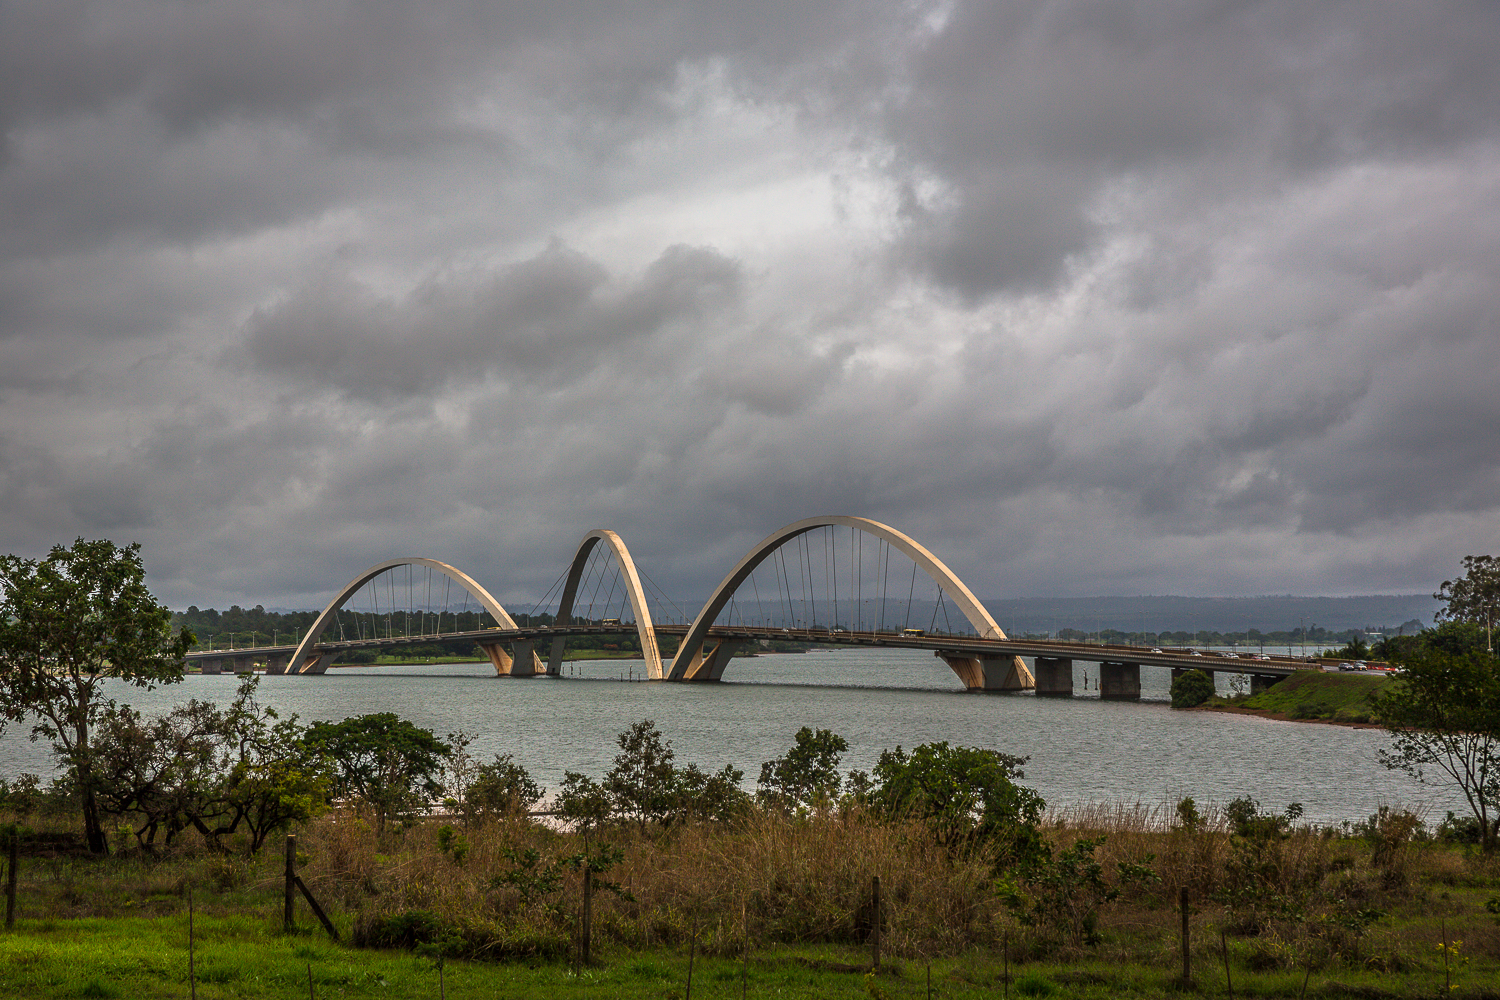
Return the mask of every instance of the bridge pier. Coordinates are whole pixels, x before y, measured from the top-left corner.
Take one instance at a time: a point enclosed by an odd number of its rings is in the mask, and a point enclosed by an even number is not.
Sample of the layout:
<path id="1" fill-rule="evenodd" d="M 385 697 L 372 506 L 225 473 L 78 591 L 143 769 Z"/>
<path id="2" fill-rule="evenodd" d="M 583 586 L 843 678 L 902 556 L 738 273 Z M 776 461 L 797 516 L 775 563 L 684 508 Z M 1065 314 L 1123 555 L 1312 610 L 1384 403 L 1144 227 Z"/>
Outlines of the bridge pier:
<path id="1" fill-rule="evenodd" d="M 688 681 L 719 681 L 733 657 L 743 646 L 743 642 L 729 639 L 720 641 L 706 656 L 701 651 L 689 665 L 684 679 Z"/>
<path id="2" fill-rule="evenodd" d="M 326 673 L 337 654 L 333 652 L 315 652 L 307 655 L 300 673 L 304 675 L 320 675 Z"/>
<path id="3" fill-rule="evenodd" d="M 1015 692 L 1035 687 L 1036 682 L 1020 657 L 1013 656 L 987 657 L 961 652 L 935 650 L 934 655 L 944 660 L 963 682 L 969 691 L 994 691 Z"/>
<path id="4" fill-rule="evenodd" d="M 201 674 L 206 675 L 219 675 L 222 671 L 221 660 L 215 659 L 198 660 Z"/>
<path id="5" fill-rule="evenodd" d="M 269 675 L 274 674 L 279 675 L 285 673 L 290 660 L 290 654 L 277 654 L 268 656 L 266 662 L 265 673 Z"/>
<path id="6" fill-rule="evenodd" d="M 1039 656 L 1034 659 L 1035 691 L 1036 696 L 1059 697 L 1070 697 L 1074 694 L 1073 675 L 1073 662 L 1071 658 L 1043 657 Z"/>
<path id="7" fill-rule="evenodd" d="M 508 653 L 501 643 L 480 643 L 481 647 L 495 667 L 497 676 L 508 677 L 530 677 L 547 672 L 534 650 L 533 642 L 529 639 L 517 639 L 511 641 L 511 649 Z"/>
<path id="8" fill-rule="evenodd" d="M 1104 661 L 1100 663 L 1100 700 L 1123 700 L 1134 701 L 1140 699 L 1140 667 L 1138 663 Z"/>
<path id="9" fill-rule="evenodd" d="M 549 676 L 560 676 L 561 672 L 560 668 L 565 651 L 566 638 L 562 636 L 558 636 L 551 639 L 549 655 L 545 668 L 545 673 Z M 557 624 L 565 624 L 559 620 Z"/>
<path id="10" fill-rule="evenodd" d="M 234 671 L 236 675 L 250 674 L 254 673 L 254 661 L 253 657 L 246 656 L 233 658 Z"/>
<path id="11" fill-rule="evenodd" d="M 1250 691 L 1252 695 L 1262 693 L 1278 682 L 1283 679 L 1280 675 L 1268 675 L 1252 674 L 1250 680 Z"/>

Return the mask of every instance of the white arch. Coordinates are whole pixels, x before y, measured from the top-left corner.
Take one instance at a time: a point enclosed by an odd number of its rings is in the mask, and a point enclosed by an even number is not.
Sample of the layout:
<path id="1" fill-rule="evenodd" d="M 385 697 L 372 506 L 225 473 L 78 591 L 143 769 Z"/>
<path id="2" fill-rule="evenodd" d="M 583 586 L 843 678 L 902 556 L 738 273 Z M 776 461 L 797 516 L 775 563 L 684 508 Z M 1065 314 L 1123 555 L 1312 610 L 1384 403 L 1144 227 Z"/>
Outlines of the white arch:
<path id="1" fill-rule="evenodd" d="M 428 558 L 415 557 L 389 560 L 372 567 L 347 584 L 317 618 L 295 650 L 285 670 L 287 674 L 302 673 L 309 653 L 332 618 L 348 599 L 372 579 L 392 568 L 405 565 L 429 567 L 441 573 L 459 584 L 480 602 L 483 609 L 491 614 L 501 628 L 514 630 L 518 626 L 501 605 L 480 585 L 465 573 L 448 564 Z"/>
<path id="2" fill-rule="evenodd" d="M 652 679 L 662 680 L 663 669 L 655 632 L 644 593 L 633 559 L 620 536 L 612 530 L 596 529 L 587 533 L 581 541 L 569 570 L 555 622 L 558 627 L 570 625 L 573 606 L 581 576 L 590 554 L 599 541 L 605 541 L 614 552 L 635 616 L 637 630 L 648 676 Z M 547 668 L 547 674 L 555 675 L 559 672 L 565 639 L 557 636 L 552 642 Z"/>
<path id="3" fill-rule="evenodd" d="M 972 592 L 940 559 L 907 535 L 887 525 L 862 517 L 832 515 L 804 519 L 788 525 L 769 535 L 754 547 L 726 576 L 695 619 L 674 657 L 668 680 L 686 680 L 701 657 L 704 640 L 713 623 L 737 590 L 759 564 L 778 548 L 793 538 L 821 527 L 832 526 L 848 526 L 879 538 L 908 556 L 927 573 L 956 605 L 983 638 L 1006 639 L 1005 634 Z M 1024 672 L 1024 664 L 1017 663 Z"/>

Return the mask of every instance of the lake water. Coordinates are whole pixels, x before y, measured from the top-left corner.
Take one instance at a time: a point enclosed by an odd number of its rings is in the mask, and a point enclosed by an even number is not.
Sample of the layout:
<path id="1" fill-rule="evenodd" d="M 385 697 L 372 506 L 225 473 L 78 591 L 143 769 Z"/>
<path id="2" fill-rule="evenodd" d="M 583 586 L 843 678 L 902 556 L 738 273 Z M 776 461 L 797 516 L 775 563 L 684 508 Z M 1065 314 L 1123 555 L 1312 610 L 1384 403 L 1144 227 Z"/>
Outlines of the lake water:
<path id="1" fill-rule="evenodd" d="M 641 661 L 580 661 L 568 664 L 562 678 L 497 678 L 488 663 L 337 668 L 322 676 L 264 676 L 258 692 L 262 702 L 307 722 L 389 711 L 442 735 L 459 729 L 475 737 L 470 751 L 482 759 L 510 752 L 543 784 L 554 790 L 566 769 L 601 776 L 612 763 L 615 733 L 649 717 L 672 743 L 679 764 L 696 763 L 709 771 L 733 763 L 752 787 L 761 763 L 786 752 L 800 726 L 831 729 L 849 741 L 844 767 L 869 770 L 883 749 L 942 740 L 1032 757 L 1024 777 L 1052 806 L 1107 802 L 1158 804 L 1191 795 L 1201 804 L 1250 795 L 1277 812 L 1291 802 L 1302 802 L 1309 822 L 1330 823 L 1365 818 L 1383 804 L 1416 808 L 1436 823 L 1446 810 L 1464 811 L 1457 795 L 1385 770 L 1375 757 L 1388 738 L 1380 731 L 1169 709 L 1169 671 L 1143 666 L 1141 702 L 1101 702 L 1092 688 L 1098 666 L 1075 664 L 1075 698 L 1045 699 L 1026 694 L 968 694 L 945 663 L 930 654 L 911 650 L 841 649 L 735 659 L 720 684 L 631 683 L 621 679 L 641 673 Z M 112 691 L 143 711 L 162 710 L 191 698 L 228 702 L 237 683 L 232 676 L 189 676 L 180 684 L 150 692 Z M 0 775 L 51 771 L 49 752 L 14 725 L 0 740 Z"/>

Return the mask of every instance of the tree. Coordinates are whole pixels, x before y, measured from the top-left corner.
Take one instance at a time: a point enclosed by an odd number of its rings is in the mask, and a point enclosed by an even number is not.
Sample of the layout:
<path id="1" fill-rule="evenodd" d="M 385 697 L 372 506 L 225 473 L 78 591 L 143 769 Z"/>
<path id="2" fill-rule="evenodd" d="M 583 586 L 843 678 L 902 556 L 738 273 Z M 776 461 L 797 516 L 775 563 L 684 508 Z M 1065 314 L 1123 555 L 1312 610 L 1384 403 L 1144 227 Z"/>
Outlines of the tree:
<path id="1" fill-rule="evenodd" d="M 213 846 L 223 837 L 235 833 L 242 823 L 250 834 L 249 852 L 258 852 L 270 834 L 309 819 L 326 808 L 329 780 L 323 773 L 326 761 L 306 742 L 307 728 L 299 725 L 295 715 L 283 720 L 273 708 L 260 706 L 253 697 L 259 680 L 254 675 L 242 682 L 225 717 L 223 732 L 230 745 L 230 767 L 214 790 L 213 809 L 204 809 L 192 822 Z"/>
<path id="2" fill-rule="evenodd" d="M 1197 707 L 1215 695 L 1215 681 L 1206 671 L 1194 669 L 1186 671 L 1172 680 L 1170 691 L 1172 709 L 1184 709 Z"/>
<path id="3" fill-rule="evenodd" d="M 827 729 L 813 730 L 805 725 L 795 735 L 795 745 L 782 757 L 763 763 L 760 774 L 758 795 L 762 802 L 787 810 L 799 810 L 824 807 L 838 795 L 842 781 L 838 769 L 842 754 L 849 749 L 845 739 Z"/>
<path id="4" fill-rule="evenodd" d="M 740 788 L 743 772 L 729 764 L 715 774 L 704 771 L 694 764 L 675 770 L 672 800 L 667 822 L 706 821 L 724 823 L 740 817 L 748 810 L 751 800 L 747 793 Z"/>
<path id="5" fill-rule="evenodd" d="M 1017 784 L 1025 758 L 979 748 L 951 747 L 946 741 L 918 746 L 908 755 L 901 747 L 883 752 L 872 773 L 876 786 L 868 798 L 874 810 L 890 818 L 911 816 L 927 824 L 937 842 L 953 851 L 989 844 L 995 848 L 997 865 L 1029 864 L 1046 854 L 1038 827 L 1046 804 L 1036 791 Z"/>
<path id="6" fill-rule="evenodd" d="M 545 790 L 533 780 L 525 768 L 514 760 L 511 754 L 495 755 L 493 762 L 479 765 L 474 779 L 467 789 L 462 801 L 466 815 L 476 817 L 518 815 L 526 813 L 545 795 Z"/>
<path id="7" fill-rule="evenodd" d="M 112 707 L 101 691 L 107 678 L 149 690 L 157 684 L 181 681 L 193 635 L 184 627 L 174 636 L 170 630 L 171 613 L 148 592 L 138 543 L 120 549 L 108 540 L 87 541 L 79 538 L 71 548 L 54 547 L 46 559 L 37 562 L 10 554 L 0 559 L 0 714 L 10 722 L 33 718 L 33 737 L 47 737 L 79 791 L 88 848 L 95 853 L 108 853 L 108 843 L 101 821 L 91 750 L 91 732 L 101 713 Z"/>
<path id="8" fill-rule="evenodd" d="M 378 830 L 383 831 L 388 819 L 403 819 L 431 803 L 444 789 L 439 779 L 452 748 L 430 732 L 389 712 L 347 718 L 339 723 L 317 722 L 308 727 L 305 742 L 308 748 L 326 758 L 333 770 L 330 789 L 334 798 L 354 800 L 374 808 Z"/>
<path id="9" fill-rule="evenodd" d="M 616 736 L 621 752 L 615 756 L 613 768 L 606 774 L 602 784 L 612 798 L 614 813 L 637 820 L 642 833 L 650 822 L 663 820 L 673 811 L 676 780 L 673 749 L 651 720 L 642 720 Z"/>
<path id="10" fill-rule="evenodd" d="M 224 715 L 211 704 L 192 701 L 159 718 L 147 719 L 128 706 L 113 706 L 101 714 L 94 731 L 92 771 L 99 809 L 106 815 L 139 821 L 134 835 L 142 848 L 153 849 L 158 830 L 165 830 L 167 846 L 211 806 L 229 762 Z"/>
<path id="11" fill-rule="evenodd" d="M 165 829 L 167 845 L 184 829 L 195 827 L 212 847 L 220 848 L 222 839 L 244 827 L 250 834 L 250 853 L 258 851 L 271 833 L 311 817 L 324 805 L 327 781 L 319 774 L 321 762 L 305 746 L 295 717 L 280 721 L 275 710 L 258 706 L 253 698 L 258 679 L 250 677 L 241 684 L 231 705 L 223 710 L 210 703 L 191 701 L 158 718 L 147 720 L 128 706 L 114 707 L 101 716 L 93 746 L 95 778 L 102 811 L 139 822 L 135 834 L 142 847 L 151 849 L 159 829 Z"/>
<path id="12" fill-rule="evenodd" d="M 587 844 L 592 834 L 610 820 L 613 810 L 611 794 L 598 782 L 581 773 L 569 771 L 564 775 L 555 807 L 559 815 L 572 822 L 583 835 Z"/>
<path id="13" fill-rule="evenodd" d="M 1458 786 L 1480 828 L 1483 850 L 1493 852 L 1500 832 L 1500 673 L 1495 670 L 1493 657 L 1482 651 L 1453 653 L 1425 643 L 1403 654 L 1401 675 L 1373 699 L 1375 711 L 1392 740 L 1378 755 L 1385 767 L 1402 771 L 1424 782 L 1435 779 Z"/>
<path id="14" fill-rule="evenodd" d="M 1446 621 L 1468 621 L 1483 625 L 1487 630 L 1492 627 L 1500 600 L 1500 561 L 1489 555 L 1475 556 L 1470 554 L 1462 559 L 1465 575 L 1456 580 L 1444 581 L 1434 598 L 1444 602 L 1445 607 L 1437 613 L 1436 620 L 1440 623 Z"/>

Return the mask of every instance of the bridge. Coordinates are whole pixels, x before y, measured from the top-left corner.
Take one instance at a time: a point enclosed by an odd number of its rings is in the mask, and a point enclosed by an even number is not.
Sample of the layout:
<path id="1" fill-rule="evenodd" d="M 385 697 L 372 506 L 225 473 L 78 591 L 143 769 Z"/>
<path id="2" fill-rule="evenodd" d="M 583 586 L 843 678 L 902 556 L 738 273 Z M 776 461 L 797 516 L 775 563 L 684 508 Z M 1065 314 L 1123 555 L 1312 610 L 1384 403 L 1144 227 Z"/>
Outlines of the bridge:
<path id="1" fill-rule="evenodd" d="M 646 678 L 671 682 L 719 681 L 737 653 L 770 641 L 930 650 L 952 668 L 969 692 L 1034 692 L 1040 696 L 1071 696 L 1074 660 L 1098 663 L 1100 697 L 1112 700 L 1139 699 L 1141 666 L 1171 669 L 1174 677 L 1189 669 L 1250 675 L 1253 691 L 1315 664 L 1287 657 L 1242 658 L 1236 655 L 1008 637 L 968 587 L 936 556 L 901 531 L 864 517 L 833 515 L 795 521 L 762 539 L 730 570 L 689 624 L 654 622 L 642 576 L 619 534 L 602 528 L 585 534 L 554 588 L 561 586 L 556 612 L 545 626 L 519 623 L 480 583 L 452 565 L 428 558 L 398 558 L 374 565 L 339 590 L 297 644 L 189 652 L 187 659 L 206 673 L 220 673 L 227 662 L 239 673 L 262 661 L 268 674 L 315 675 L 324 673 L 339 655 L 353 651 L 470 640 L 484 652 L 500 677 L 559 676 L 569 636 L 633 636 L 638 640 Z M 406 570 L 409 605 L 424 623 L 415 633 L 380 635 L 372 623 L 371 636 L 345 637 L 341 611 L 374 581 L 386 579 L 395 602 L 394 573 Z M 972 631 L 888 625 L 881 614 L 890 603 L 889 558 L 897 552 L 911 562 L 912 587 L 906 600 L 894 599 L 910 613 L 919 569 L 937 590 L 932 621 L 950 602 Z M 485 628 L 443 631 L 444 613 L 437 613 L 436 630 L 427 631 L 434 579 L 450 594 L 454 584 L 497 624 Z M 758 610 L 765 610 L 755 573 L 762 569 L 776 578 L 775 606 L 785 622 L 735 620 L 736 598 L 750 581 Z M 815 534 L 823 539 L 823 607 L 826 624 L 816 624 L 818 594 L 810 595 L 814 624 L 795 617 L 798 599 L 806 606 L 817 571 Z M 605 609 L 620 592 L 620 617 L 595 617 L 591 614 L 608 563 L 615 568 Z M 838 568 L 837 529 L 848 529 L 850 540 L 845 571 Z M 419 605 L 413 589 L 416 569 L 427 575 L 428 602 Z M 657 637 L 678 637 L 676 655 L 664 662 Z M 795 596 L 786 547 L 793 546 L 802 592 Z M 586 614 L 574 614 L 590 581 L 594 588 Z M 839 582 L 846 583 L 847 620 L 840 621 Z M 867 624 L 859 602 L 881 602 Z M 872 570 L 866 570 L 866 542 L 870 542 Z M 875 596 L 864 598 L 866 582 Z M 1034 671 L 1022 658 L 1033 657 Z"/>

